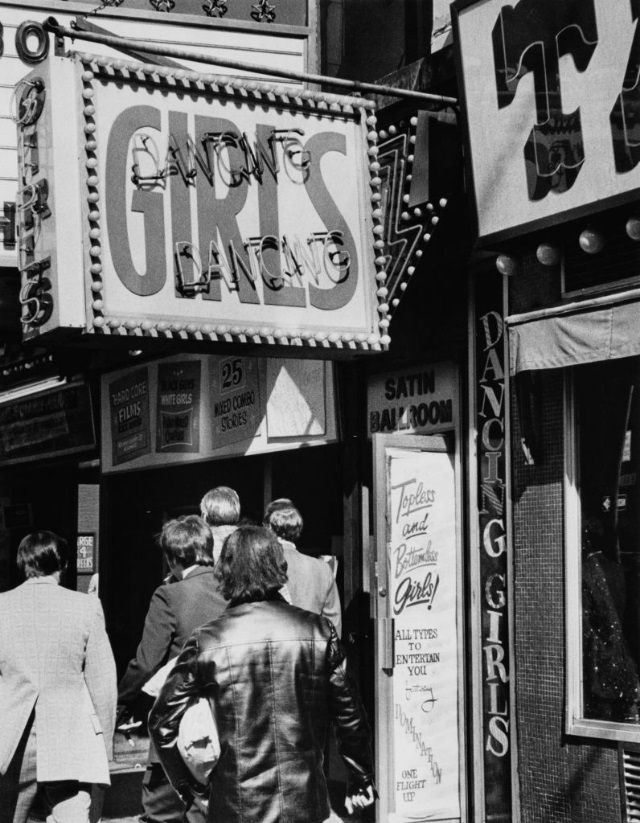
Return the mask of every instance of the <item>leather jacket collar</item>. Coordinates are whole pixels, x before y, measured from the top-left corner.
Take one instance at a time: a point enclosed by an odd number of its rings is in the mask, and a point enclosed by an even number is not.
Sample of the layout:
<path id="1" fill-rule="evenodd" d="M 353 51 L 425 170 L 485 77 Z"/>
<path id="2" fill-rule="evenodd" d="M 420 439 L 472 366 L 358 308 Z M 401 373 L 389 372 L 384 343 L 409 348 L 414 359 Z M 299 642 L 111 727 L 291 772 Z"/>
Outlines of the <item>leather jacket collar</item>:
<path id="1" fill-rule="evenodd" d="M 270 602 L 287 602 L 283 596 L 281 595 L 279 590 L 273 590 L 265 594 L 267 595 L 253 598 L 249 597 L 230 601 L 227 607 L 228 608 L 249 603 Z"/>

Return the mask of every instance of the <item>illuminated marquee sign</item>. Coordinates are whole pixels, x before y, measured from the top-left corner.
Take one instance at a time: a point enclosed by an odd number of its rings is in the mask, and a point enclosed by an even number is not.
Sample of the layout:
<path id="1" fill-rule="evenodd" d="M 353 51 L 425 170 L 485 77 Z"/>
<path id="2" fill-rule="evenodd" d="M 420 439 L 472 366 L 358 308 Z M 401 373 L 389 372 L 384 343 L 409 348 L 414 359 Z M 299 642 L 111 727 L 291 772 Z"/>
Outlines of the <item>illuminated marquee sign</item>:
<path id="1" fill-rule="evenodd" d="M 627 200 L 640 188 L 640 142 L 636 114 L 640 96 L 640 35 L 637 0 L 612 3 L 607 0 L 524 0 L 513 2 L 506 0 L 458 0 L 453 4 L 457 46 L 464 91 L 471 171 L 480 237 L 494 240 L 540 228 Z"/>
<path id="2" fill-rule="evenodd" d="M 397 307 L 429 244 L 458 185 L 461 156 L 455 118 L 448 112 L 419 111 L 414 115 L 379 129 L 379 159 L 382 183 L 381 210 L 384 216 L 384 264 L 387 274 L 388 301 L 391 313 Z"/>
<path id="3" fill-rule="evenodd" d="M 23 179 L 21 236 L 26 236 L 30 220 L 37 229 L 30 259 L 23 261 L 23 327 L 27 337 L 74 325 L 92 334 L 145 336 L 243 343 L 264 343 L 360 351 L 379 350 L 388 346 L 388 311 L 380 187 L 376 124 L 370 103 L 359 99 L 290 90 L 250 80 L 238 80 L 76 54 L 71 58 L 51 58 L 20 83 L 17 98 L 21 121 L 20 169 Z M 62 266 L 60 255 L 76 256 L 75 264 Z M 53 239 L 45 248 L 41 242 L 47 226 Z M 34 173 L 33 146 L 40 152 Z M 76 235 L 83 242 L 74 251 Z M 80 290 L 87 294 L 81 307 Z"/>

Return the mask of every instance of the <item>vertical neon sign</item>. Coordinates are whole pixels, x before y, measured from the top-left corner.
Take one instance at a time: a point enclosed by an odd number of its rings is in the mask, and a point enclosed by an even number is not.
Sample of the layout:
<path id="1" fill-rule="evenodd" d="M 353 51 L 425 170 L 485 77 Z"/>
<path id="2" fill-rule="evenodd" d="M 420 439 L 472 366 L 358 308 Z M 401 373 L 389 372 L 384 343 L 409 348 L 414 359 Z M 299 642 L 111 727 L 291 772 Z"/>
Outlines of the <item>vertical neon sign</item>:
<path id="1" fill-rule="evenodd" d="M 481 653 L 482 673 L 482 724 L 486 820 L 511 820 L 511 784 L 509 679 L 510 675 L 507 585 L 508 560 L 505 521 L 506 458 L 505 407 L 505 347 L 501 276 L 495 271 L 483 274 L 476 296 L 475 313 L 476 357 L 476 418 L 477 434 L 479 544 Z"/>

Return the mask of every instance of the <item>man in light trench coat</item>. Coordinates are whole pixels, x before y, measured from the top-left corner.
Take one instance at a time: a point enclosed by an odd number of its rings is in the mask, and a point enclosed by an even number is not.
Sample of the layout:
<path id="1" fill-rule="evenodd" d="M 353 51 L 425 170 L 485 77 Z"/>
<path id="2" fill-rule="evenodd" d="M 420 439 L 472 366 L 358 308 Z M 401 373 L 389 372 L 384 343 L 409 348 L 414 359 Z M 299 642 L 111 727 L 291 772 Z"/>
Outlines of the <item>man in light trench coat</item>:
<path id="1" fill-rule="evenodd" d="M 67 562 L 67 543 L 52 532 L 40 531 L 23 538 L 18 550 L 17 564 L 27 579 L 24 583 L 0 596 L 0 823 L 25 823 L 38 794 L 55 823 L 86 823 L 89 819 L 91 784 L 109 784 L 108 760 L 111 750 L 116 708 L 116 670 L 112 652 L 105 630 L 103 611 L 98 598 L 65 589 L 59 583 Z"/>

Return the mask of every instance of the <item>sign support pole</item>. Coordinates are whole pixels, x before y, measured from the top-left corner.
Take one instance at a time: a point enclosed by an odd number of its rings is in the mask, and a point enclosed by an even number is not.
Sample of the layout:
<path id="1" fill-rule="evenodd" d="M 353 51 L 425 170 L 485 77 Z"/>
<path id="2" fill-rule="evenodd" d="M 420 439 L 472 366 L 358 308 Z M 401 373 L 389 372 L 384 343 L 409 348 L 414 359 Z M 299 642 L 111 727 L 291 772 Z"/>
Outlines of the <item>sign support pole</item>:
<path id="1" fill-rule="evenodd" d="M 246 71 L 304 82 L 329 85 L 346 89 L 353 93 L 360 94 L 370 93 L 418 100 L 423 103 L 436 104 L 443 108 L 458 106 L 456 98 L 378 84 L 350 80 L 318 74 L 294 71 L 214 57 L 167 45 L 159 45 L 136 39 L 67 28 L 58 24 L 54 17 L 49 17 L 44 24 L 44 29 L 58 36 L 85 40 L 110 46 L 122 50 L 135 51 L 187 60 L 196 60 L 203 63 L 241 71 Z"/>

